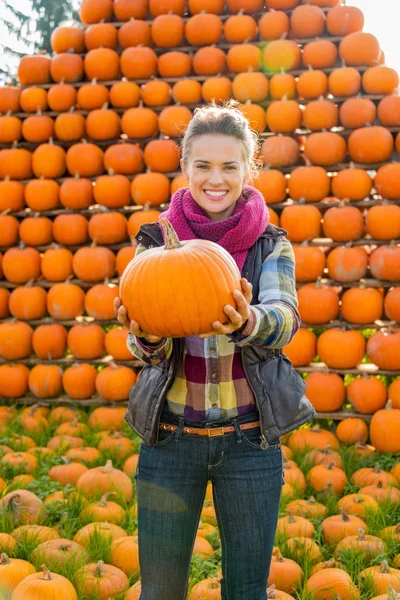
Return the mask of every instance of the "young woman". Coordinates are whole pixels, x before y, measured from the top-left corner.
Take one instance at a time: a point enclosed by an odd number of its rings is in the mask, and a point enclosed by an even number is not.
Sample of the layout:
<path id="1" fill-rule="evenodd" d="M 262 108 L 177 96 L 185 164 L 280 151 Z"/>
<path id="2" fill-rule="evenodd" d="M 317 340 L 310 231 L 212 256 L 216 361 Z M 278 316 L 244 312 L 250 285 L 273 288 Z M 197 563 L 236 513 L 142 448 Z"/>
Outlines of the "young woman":
<path id="1" fill-rule="evenodd" d="M 282 484 L 282 460 L 279 436 L 308 421 L 315 414 L 304 393 L 305 384 L 281 350 L 292 338 L 299 326 L 292 247 L 285 237 L 285 231 L 269 224 L 269 214 L 263 196 L 248 183 L 256 173 L 257 137 L 240 111 L 231 102 L 222 107 L 211 105 L 196 110 L 183 138 L 181 166 L 190 186 L 179 190 L 172 197 L 169 209 L 161 215 L 168 218 L 181 240 L 200 238 L 217 242 L 233 256 L 242 274 L 242 292 L 235 292 L 236 309 L 225 306 L 226 323 L 214 322 L 212 330 L 203 335 L 177 339 L 160 338 L 140 329 L 140 323 L 128 321 L 125 309 L 118 298 L 115 305 L 119 322 L 130 329 L 127 347 L 146 364 L 137 383 L 132 389 L 126 419 L 143 440 L 136 474 L 138 509 L 139 554 L 142 586 L 141 600 L 185 600 L 187 592 L 191 557 L 208 481 L 212 482 L 213 497 L 222 547 L 222 570 L 221 591 L 223 600 L 265 600 Z M 164 243 L 158 223 L 142 226 L 138 236 L 138 253 Z"/>

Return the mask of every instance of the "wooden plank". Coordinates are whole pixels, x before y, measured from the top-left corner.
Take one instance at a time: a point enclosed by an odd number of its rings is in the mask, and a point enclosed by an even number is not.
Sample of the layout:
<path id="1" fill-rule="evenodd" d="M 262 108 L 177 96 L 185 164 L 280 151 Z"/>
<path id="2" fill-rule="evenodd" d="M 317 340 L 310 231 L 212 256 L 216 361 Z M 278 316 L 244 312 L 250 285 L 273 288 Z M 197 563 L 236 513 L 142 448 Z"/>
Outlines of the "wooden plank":
<path id="1" fill-rule="evenodd" d="M 224 10 L 224 14 L 218 15 L 221 21 L 225 21 L 232 16 L 236 15 L 238 13 L 230 13 L 227 8 Z M 270 12 L 271 9 L 266 9 L 266 10 L 258 12 L 251 13 L 251 16 L 257 20 L 261 17 L 267 12 Z M 114 20 L 111 20 L 106 22 L 108 22 L 113 24 L 117 28 L 123 27 L 122 26 L 127 23 Z M 154 18 L 150 12 L 147 17 L 144 21 L 152 25 Z M 185 13 L 183 19 L 185 23 L 193 16 L 189 13 Z M 293 9 L 280 11 L 286 13 L 289 17 L 292 13 Z M 324 7 L 322 10 L 325 14 L 331 9 Z M 91 26 L 83 24 L 82 29 L 86 29 Z M 312 41 L 312 37 L 309 41 Z"/>
<path id="2" fill-rule="evenodd" d="M 366 329 L 379 329 L 395 325 L 395 321 L 382 320 L 372 323 L 351 323 L 341 319 L 337 319 L 327 323 L 313 324 L 302 322 L 300 327 L 314 329 L 324 328 L 325 329 L 345 327 L 347 329 L 363 330 Z M 41 319 L 27 321 L 33 327 L 37 327 L 42 325 L 59 324 L 68 327 L 84 323 L 97 324 L 104 327 L 120 324 L 117 319 L 113 319 L 101 320 L 86 316 L 80 316 L 75 319 L 63 320 L 58 320 L 51 317 L 46 317 Z M 8 322 L 12 319 L 8 318 L 9 319 L 0 319 L 0 324 L 3 323 Z M 142 363 L 138 363 L 137 367 Z"/>
<path id="3" fill-rule="evenodd" d="M 349 159 L 342 163 L 334 165 L 324 166 L 325 170 L 331 175 L 338 172 L 352 167 L 368 171 L 375 171 L 391 162 L 400 162 L 400 157 L 395 151 L 389 161 L 380 163 L 368 164 L 355 163 Z M 301 166 L 307 166 L 302 156 L 297 164 L 286 167 L 281 167 L 277 169 L 284 174 L 290 174 L 292 171 Z M 163 174 L 172 179 L 177 176 L 182 175 L 182 171 L 176 171 L 172 172 L 167 172 Z M 72 175 L 56 178 L 55 181 L 60 183 L 71 179 Z M 127 176 L 129 180 L 131 180 L 140 173 L 137 173 L 133 175 Z M 20 182 L 24 184 L 29 183 L 30 179 L 20 180 Z M 97 177 L 93 177 L 91 178 L 86 178 L 92 181 L 96 181 Z M 270 205 L 274 208 L 279 205 Z M 321 204 L 321 207 L 328 205 Z M 318 203 L 312 203 L 316 206 Z M 34 177 L 33 180 L 37 180 Z"/>
<path id="4" fill-rule="evenodd" d="M 373 415 L 369 415 L 357 413 L 355 411 L 347 410 L 348 409 L 338 412 L 332 412 L 328 413 L 322 412 L 317 412 L 317 419 L 330 419 L 340 421 L 352 417 L 356 417 L 365 421 L 370 421 Z"/>
<path id="5" fill-rule="evenodd" d="M 28 365 L 32 366 L 40 364 L 47 364 L 65 366 L 70 366 L 76 363 L 89 363 L 96 366 L 107 366 L 113 362 L 119 365 L 127 366 L 133 368 L 142 368 L 144 363 L 132 357 L 132 360 L 125 361 L 123 360 L 116 360 L 111 356 L 105 356 L 101 358 L 93 359 L 79 359 L 70 354 L 60 359 L 46 359 L 40 358 L 34 355 L 23 359 L 17 359 L 10 361 L 0 357 L 0 364 L 6 364 L 15 363 Z"/>
<path id="6" fill-rule="evenodd" d="M 330 95 L 326 95 L 324 99 L 335 104 L 341 104 L 353 97 L 337 97 Z M 386 96 L 382 95 L 358 94 L 356 97 L 365 98 L 378 103 Z M 164 109 L 171 106 L 179 106 L 179 104 L 174 103 L 171 98 L 171 103 L 157 106 L 149 106 L 148 108 L 158 113 Z M 17 112 L 19 113 L 12 113 L 12 115 L 22 120 L 34 115 L 36 113 Z M 65 114 L 65 112 L 57 112 L 49 110 L 51 111 L 43 111 L 42 115 L 56 118 L 61 114 Z M 312 99 L 296 98 L 299 105 L 306 105 L 311 102 L 317 100 L 314 98 Z M 120 108 L 110 105 L 110 108 L 118 114 L 122 115 L 126 112 L 127 108 Z M 189 104 L 184 105 L 191 110 L 204 106 L 204 101 L 203 103 Z M 259 102 L 256 103 L 265 108 L 266 108 L 275 101 L 273 100 L 266 100 Z M 84 116 L 89 115 L 91 111 L 85 110 L 74 110 L 74 114 L 80 114 Z M 135 108 L 134 106 L 130 108 Z"/>
<path id="7" fill-rule="evenodd" d="M 81 210 L 72 210 L 67 208 L 44 211 L 40 211 L 41 216 L 55 217 L 61 214 L 79 214 L 85 216 L 91 216 L 105 211 L 103 206 L 93 205 L 87 209 Z M 386 203 L 385 199 L 377 195 L 375 195 L 370 198 L 359 201 L 350 202 L 350 205 L 360 208 L 370 208 L 374 206 L 378 206 Z M 122 208 L 118 208 L 108 209 L 114 212 L 118 212 L 128 217 L 132 214 L 144 210 L 144 206 L 134 205 L 129 205 Z M 302 204 L 289 198 L 284 201 L 274 204 L 270 204 L 269 207 L 278 212 L 289 206 L 293 205 Z M 323 212 L 329 208 L 338 206 L 338 202 L 330 201 L 323 201 L 319 202 L 313 202 L 312 205 Z M 37 212 L 27 207 L 26 209 L 16 212 L 11 211 L 7 214 L 23 219 L 29 216 L 33 216 Z M 158 210 L 162 212 L 169 208 L 169 203 L 158 205 L 150 205 L 150 208 Z M 391 204 L 400 205 L 400 199 L 390 200 Z M 328 238 L 318 238 L 318 243 L 314 243 L 315 239 L 310 241 L 310 245 L 319 245 L 319 239 L 323 239 L 328 240 Z M 137 174 L 126 177 L 131 181 Z M 380 240 L 384 243 L 388 243 L 388 241 Z M 309 205 L 312 203 L 303 203 Z M 93 181 L 97 178 L 92 178 Z"/>
<path id="8" fill-rule="evenodd" d="M 342 67 L 342 63 L 337 62 L 332 67 L 319 69 L 328 75 L 335 70 Z M 54 83 L 37 84 L 26 86 L 21 86 L 22 90 L 28 87 L 37 87 L 45 89 L 49 89 L 55 84 Z M 288 70 L 287 73 L 296 77 L 309 70 L 306 66 L 304 68 L 293 70 Z M 209 76 L 204 76 L 190 75 L 185 78 L 200 82 L 203 82 L 209 78 Z M 90 80 L 82 79 L 81 81 L 73 82 L 67 82 L 75 88 L 81 87 L 84 83 L 90 83 Z M 136 83 L 140 86 L 153 80 L 150 78 L 148 79 L 127 79 Z M 107 87 L 110 87 L 121 80 L 109 80 L 105 81 L 98 81 Z M 163 78 L 163 81 L 174 84 L 181 80 L 181 78 Z M 354 68 L 360 73 L 363 73 L 370 67 L 364 66 L 359 66 Z M 232 79 L 237 75 L 234 73 L 224 73 L 224 77 Z M 271 72 L 263 72 L 270 79 L 275 73 Z"/>
<path id="9" fill-rule="evenodd" d="M 326 285 L 345 288 L 358 287 L 361 282 L 364 283 L 368 287 L 392 287 L 400 283 L 397 281 L 385 281 L 372 278 L 364 278 L 361 280 L 353 282 L 342 282 L 327 278 L 321 279 L 321 284 Z M 85 290 L 94 286 L 95 284 L 104 282 L 104 280 L 100 280 L 91 282 L 87 282 L 73 277 L 69 282 L 78 285 Z M 51 288 L 56 282 L 52 282 L 47 280 L 42 279 L 42 280 L 35 281 L 35 285 L 47 289 Z M 14 289 L 22 285 L 5 280 L 1 280 L 0 286 L 9 289 Z M 109 283 L 118 285 L 119 281 L 119 278 L 111 278 Z M 305 284 L 297 282 L 297 287 L 300 287 Z"/>
<path id="10" fill-rule="evenodd" d="M 371 238 L 361 238 L 351 241 L 351 247 L 352 246 L 374 246 L 391 245 L 391 243 L 400 244 L 400 238 L 392 240 L 378 240 Z M 307 245 L 315 247 L 335 248 L 341 246 L 343 246 L 350 243 L 350 242 L 340 242 L 334 241 L 329 238 L 315 238 L 308 241 Z M 135 246 L 137 244 L 129 244 L 128 239 L 127 241 L 117 244 L 102 244 L 111 250 L 116 252 L 129 245 Z M 93 240 L 89 240 L 87 244 L 77 245 L 69 245 L 55 244 L 61 248 L 66 248 L 73 252 L 77 251 L 81 248 L 88 247 Z M 50 249 L 54 249 L 55 245 L 54 243 L 46 245 L 34 247 L 40 252 L 44 252 Z M 16 246 L 8 247 L 0 246 L 0 251 L 4 252 Z"/>
<path id="11" fill-rule="evenodd" d="M 300 367 L 295 367 L 295 370 L 300 373 L 312 373 L 316 372 L 329 373 L 335 373 L 341 375 L 360 375 L 364 374 L 381 375 L 396 377 L 400 375 L 399 371 L 380 370 L 378 366 L 371 363 L 364 363 L 359 365 L 355 368 L 345 369 L 337 369 L 328 367 L 323 363 L 312 363 L 308 365 Z"/>
<path id="12" fill-rule="evenodd" d="M 29 395 L 19 398 L 11 399 L 0 396 L 0 403 L 8 405 L 23 405 L 30 406 L 38 404 L 45 406 L 53 407 L 61 405 L 73 406 L 77 408 L 107 406 L 111 407 L 122 406 L 127 406 L 129 401 L 111 402 L 106 400 L 96 395 L 88 399 L 73 399 L 67 396 L 61 396 L 53 398 L 44 399 Z"/>

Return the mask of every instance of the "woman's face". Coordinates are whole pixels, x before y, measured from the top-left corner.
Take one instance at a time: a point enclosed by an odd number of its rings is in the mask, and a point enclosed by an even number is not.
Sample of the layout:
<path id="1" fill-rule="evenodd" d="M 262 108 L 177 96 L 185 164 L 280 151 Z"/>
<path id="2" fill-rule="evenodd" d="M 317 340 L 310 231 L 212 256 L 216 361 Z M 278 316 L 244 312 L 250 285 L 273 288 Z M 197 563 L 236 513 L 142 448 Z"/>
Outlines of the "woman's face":
<path id="1" fill-rule="evenodd" d="M 235 137 L 223 135 L 207 135 L 194 138 L 186 167 L 181 163 L 183 173 L 189 181 L 189 186 L 193 197 L 212 221 L 221 221 L 232 215 L 236 202 L 241 194 L 243 186 L 246 181 L 247 169 L 242 145 Z"/>

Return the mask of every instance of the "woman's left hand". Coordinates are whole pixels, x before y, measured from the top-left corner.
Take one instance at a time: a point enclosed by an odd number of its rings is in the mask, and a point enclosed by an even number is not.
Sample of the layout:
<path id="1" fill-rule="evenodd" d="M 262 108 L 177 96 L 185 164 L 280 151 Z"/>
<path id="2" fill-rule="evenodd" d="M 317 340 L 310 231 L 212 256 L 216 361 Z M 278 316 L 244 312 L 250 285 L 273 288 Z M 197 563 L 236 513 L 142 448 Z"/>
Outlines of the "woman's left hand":
<path id="1" fill-rule="evenodd" d="M 207 333 L 198 335 L 201 338 L 206 338 L 217 335 L 224 335 L 232 333 L 242 327 L 248 319 L 250 315 L 250 303 L 252 299 L 252 284 L 244 278 L 241 279 L 242 292 L 235 290 L 233 294 L 236 304 L 236 311 L 231 305 L 225 305 L 224 311 L 228 318 L 228 323 L 223 324 L 219 321 L 213 322 L 213 329 Z"/>

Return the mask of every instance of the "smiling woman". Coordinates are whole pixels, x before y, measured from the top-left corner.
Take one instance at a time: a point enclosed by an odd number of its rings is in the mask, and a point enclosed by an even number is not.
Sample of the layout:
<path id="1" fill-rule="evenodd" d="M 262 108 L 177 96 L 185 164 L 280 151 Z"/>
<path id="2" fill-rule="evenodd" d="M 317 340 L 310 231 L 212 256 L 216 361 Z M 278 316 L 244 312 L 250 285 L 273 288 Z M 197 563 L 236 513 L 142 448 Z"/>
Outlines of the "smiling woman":
<path id="1" fill-rule="evenodd" d="M 218 523 L 222 531 L 223 578 L 221 582 L 222 596 L 231 600 L 264 599 L 277 520 L 282 481 L 282 460 L 279 436 L 310 420 L 316 414 L 304 394 L 305 384 L 281 351 L 299 327 L 293 249 L 285 237 L 286 231 L 270 224 L 268 208 L 260 192 L 248 184 L 257 171 L 256 154 L 259 140 L 234 100 L 220 106 L 213 104 L 196 109 L 183 137 L 181 166 L 189 185 L 173 193 L 169 209 L 160 215 L 159 222 L 140 226 L 136 256 L 126 271 L 147 267 L 146 274 L 132 280 L 131 301 L 125 308 L 117 298 L 115 304 L 120 323 L 129 329 L 128 349 L 146 364 L 131 392 L 126 420 L 142 438 L 137 476 L 138 518 L 142 589 L 150 600 L 162 596 L 166 600 L 186 597 L 193 542 L 208 481 L 212 481 Z M 211 250 L 217 243 L 229 253 L 241 272 L 240 289 L 233 290 L 234 305 L 221 306 L 225 317 L 208 324 L 209 331 L 184 329 L 202 318 L 218 300 L 225 269 L 201 255 L 200 248 Z M 126 310 L 132 308 L 143 311 L 130 322 Z M 160 327 L 173 320 L 173 333 L 163 333 Z M 120 294 L 123 299 L 129 281 L 123 275 Z M 186 509 L 177 511 L 172 502 L 177 496 Z M 157 307 L 155 319 L 147 318 L 154 303 Z M 171 246 L 173 229 L 179 239 Z"/>

